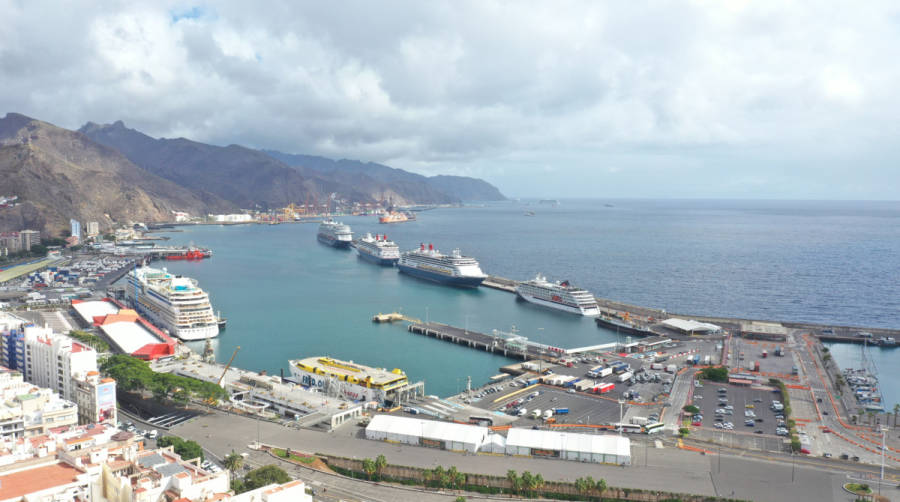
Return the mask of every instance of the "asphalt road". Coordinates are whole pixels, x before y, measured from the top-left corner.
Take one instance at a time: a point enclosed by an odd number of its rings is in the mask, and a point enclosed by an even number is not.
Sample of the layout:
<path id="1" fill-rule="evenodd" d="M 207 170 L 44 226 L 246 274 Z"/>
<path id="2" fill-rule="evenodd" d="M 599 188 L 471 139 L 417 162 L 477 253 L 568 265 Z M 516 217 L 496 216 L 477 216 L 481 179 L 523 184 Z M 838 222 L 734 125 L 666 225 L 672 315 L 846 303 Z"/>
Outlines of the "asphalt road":
<path id="1" fill-rule="evenodd" d="M 541 473 L 545 479 L 571 481 L 582 476 L 607 479 L 610 484 L 617 486 L 709 495 L 730 496 L 752 500 L 789 500 L 817 502 L 845 499 L 839 485 L 848 479 L 843 463 L 823 465 L 798 459 L 792 464 L 789 458 L 744 454 L 703 455 L 668 447 L 662 448 L 633 444 L 633 466 L 625 467 L 519 457 L 501 457 L 486 455 L 471 455 L 360 439 L 361 428 L 351 424 L 333 433 L 288 429 L 278 425 L 226 414 L 215 413 L 178 426 L 172 432 L 186 438 L 196 440 L 217 456 L 223 456 L 231 451 L 246 452 L 258 436 L 263 443 L 280 445 L 311 453 L 327 453 L 355 458 L 373 458 L 383 453 L 390 463 L 428 467 L 441 465 L 447 468 L 454 465 L 466 472 L 481 472 L 503 476 L 508 469 Z M 366 493 L 366 499 L 370 500 L 368 488 L 356 487 L 357 493 Z M 405 496 L 383 500 L 406 500 Z M 417 491 L 413 498 L 422 499 Z"/>

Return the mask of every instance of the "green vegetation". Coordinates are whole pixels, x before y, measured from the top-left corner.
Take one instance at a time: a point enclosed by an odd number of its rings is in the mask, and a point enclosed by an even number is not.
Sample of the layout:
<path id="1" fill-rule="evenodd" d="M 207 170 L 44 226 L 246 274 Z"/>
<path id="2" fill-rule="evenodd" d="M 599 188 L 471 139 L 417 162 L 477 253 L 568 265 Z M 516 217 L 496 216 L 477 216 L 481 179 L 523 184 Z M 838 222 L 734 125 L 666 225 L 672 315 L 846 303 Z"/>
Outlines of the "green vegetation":
<path id="1" fill-rule="evenodd" d="M 587 493 L 596 490 L 600 492 L 601 494 L 606 491 L 607 487 L 605 480 L 603 479 L 596 481 L 590 476 L 585 477 L 587 478 L 577 478 L 575 482 L 576 489 L 581 493 Z"/>
<path id="2" fill-rule="evenodd" d="M 683 410 L 688 413 L 695 414 L 700 412 L 700 410 L 697 406 L 693 405 L 687 405 L 683 407 Z"/>
<path id="3" fill-rule="evenodd" d="M 718 366 L 714 367 L 708 367 L 700 370 L 699 374 L 701 378 L 707 380 L 717 382 L 725 383 L 728 381 L 729 373 L 727 368 L 723 366 Z"/>
<path id="4" fill-rule="evenodd" d="M 231 488 L 237 493 L 241 493 L 259 488 L 271 484 L 282 484 L 291 480 L 290 476 L 282 469 L 275 465 L 268 465 L 253 470 L 249 472 L 241 479 L 235 479 L 231 481 Z"/>
<path id="5" fill-rule="evenodd" d="M 175 436 L 162 436 L 157 441 L 157 446 L 162 447 L 173 446 L 174 452 L 180 456 L 185 460 L 190 460 L 197 458 L 204 459 L 202 448 L 197 442 L 190 440 L 184 440 Z"/>
<path id="6" fill-rule="evenodd" d="M 110 345 L 104 340 L 98 336 L 85 331 L 77 330 L 72 330 L 69 334 L 70 337 L 93 348 L 98 352 L 110 352 Z"/>
<path id="7" fill-rule="evenodd" d="M 240 470 L 243 465 L 244 461 L 243 457 L 232 450 L 231 454 L 227 455 L 224 459 L 224 467 L 229 471 L 230 475 L 230 479 L 234 480 L 234 475 L 236 471 Z"/>
<path id="8" fill-rule="evenodd" d="M 272 453 L 281 458 L 295 461 L 306 464 L 312 464 L 316 459 L 316 457 L 308 455 L 303 455 L 293 452 L 289 449 L 283 449 L 273 448 Z"/>
<path id="9" fill-rule="evenodd" d="M 773 378 L 769 380 L 770 385 L 777 387 L 780 391 L 783 407 L 784 405 L 783 414 L 786 422 L 788 426 L 790 437 L 791 452 L 798 452 L 801 450 L 802 446 L 798 436 L 795 422 L 791 417 L 792 412 L 790 402 L 790 397 L 788 393 L 788 390 L 785 385 L 781 380 Z"/>
<path id="10" fill-rule="evenodd" d="M 679 435 L 683 438 L 689 435 L 690 431 L 690 429 L 686 427 L 683 427 L 679 428 Z"/>
<path id="11" fill-rule="evenodd" d="M 205 400 L 223 400 L 227 398 L 227 392 L 217 384 L 167 373 L 157 373 L 152 371 L 147 362 L 127 355 L 118 354 L 108 357 L 101 365 L 101 372 L 117 380 L 117 388 L 126 391 L 151 391 L 154 397 L 161 400 L 170 397 L 177 402 L 186 403 L 191 396 Z"/>
<path id="12" fill-rule="evenodd" d="M 854 483 L 848 483 L 843 486 L 848 490 L 858 495 L 871 494 L 872 492 L 871 488 L 868 484 Z"/>

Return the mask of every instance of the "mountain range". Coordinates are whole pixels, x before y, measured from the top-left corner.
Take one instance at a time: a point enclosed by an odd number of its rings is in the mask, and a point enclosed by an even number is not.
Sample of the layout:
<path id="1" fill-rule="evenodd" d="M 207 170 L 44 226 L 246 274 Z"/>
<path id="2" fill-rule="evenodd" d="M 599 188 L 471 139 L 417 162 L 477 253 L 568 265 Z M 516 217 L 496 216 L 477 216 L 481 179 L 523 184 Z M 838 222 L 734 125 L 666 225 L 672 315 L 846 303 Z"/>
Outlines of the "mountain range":
<path id="1" fill-rule="evenodd" d="M 18 195 L 20 204 L 12 208 L 0 208 L 0 231 L 34 227 L 50 235 L 58 235 L 68 228 L 68 218 L 99 222 L 104 230 L 129 221 L 170 221 L 172 211 L 184 211 L 196 215 L 237 211 L 241 208 L 275 208 L 314 200 L 323 202 L 333 195 L 352 202 L 390 201 L 395 204 L 436 204 L 505 199 L 498 189 L 480 179 L 454 176 L 424 176 L 375 163 L 257 150 L 237 145 L 217 146 L 180 138 L 175 139 L 155 138 L 125 126 L 121 121 L 102 125 L 89 122 L 75 132 L 16 113 L 8 113 L 0 123 L 0 195 Z"/>

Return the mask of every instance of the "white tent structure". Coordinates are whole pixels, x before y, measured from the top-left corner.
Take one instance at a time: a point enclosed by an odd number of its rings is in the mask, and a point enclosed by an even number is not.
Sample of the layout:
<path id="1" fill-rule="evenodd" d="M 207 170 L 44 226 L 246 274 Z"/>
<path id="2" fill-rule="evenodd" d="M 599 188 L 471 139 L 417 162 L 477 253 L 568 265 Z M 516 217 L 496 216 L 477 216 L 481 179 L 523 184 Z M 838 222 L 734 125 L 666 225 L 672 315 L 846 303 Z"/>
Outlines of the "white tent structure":
<path id="1" fill-rule="evenodd" d="M 425 420 L 388 415 L 375 415 L 366 429 L 366 439 L 402 443 L 458 451 L 477 452 L 488 438 L 489 429 L 485 427 L 430 420 Z"/>
<path id="2" fill-rule="evenodd" d="M 564 459 L 575 461 L 631 465 L 630 439 L 616 435 L 593 435 L 540 430 L 514 428 L 509 430 L 506 442 L 506 453 L 510 455 L 525 455 Z"/>
<path id="3" fill-rule="evenodd" d="M 705 323 L 693 320 L 687 320 L 676 318 L 671 318 L 663 321 L 661 324 L 673 329 L 686 333 L 715 333 L 721 331 L 721 327 L 717 325 L 709 323 Z"/>

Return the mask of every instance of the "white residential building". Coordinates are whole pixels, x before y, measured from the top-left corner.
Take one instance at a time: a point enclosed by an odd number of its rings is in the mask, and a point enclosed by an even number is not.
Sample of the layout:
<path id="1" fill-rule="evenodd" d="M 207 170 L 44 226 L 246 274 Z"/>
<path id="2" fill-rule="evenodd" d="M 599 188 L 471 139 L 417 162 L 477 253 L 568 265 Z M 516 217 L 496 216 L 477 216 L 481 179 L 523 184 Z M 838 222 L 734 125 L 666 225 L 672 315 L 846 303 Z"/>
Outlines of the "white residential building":
<path id="1" fill-rule="evenodd" d="M 86 223 L 86 236 L 94 236 L 99 235 L 99 223 L 95 221 L 91 221 Z"/>
<path id="2" fill-rule="evenodd" d="M 85 380 L 90 372 L 98 370 L 96 352 L 93 348 L 82 344 L 65 335 L 54 334 L 49 327 L 27 326 L 25 330 L 25 363 L 24 376 L 27 382 L 52 389 L 65 399 L 75 401 L 76 387 L 75 380 Z"/>

